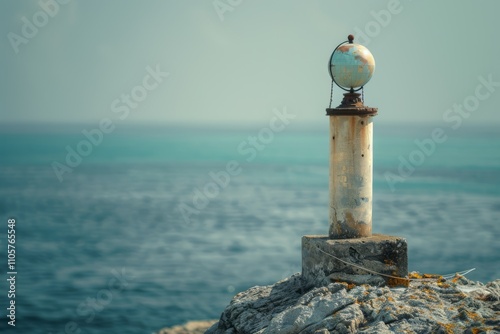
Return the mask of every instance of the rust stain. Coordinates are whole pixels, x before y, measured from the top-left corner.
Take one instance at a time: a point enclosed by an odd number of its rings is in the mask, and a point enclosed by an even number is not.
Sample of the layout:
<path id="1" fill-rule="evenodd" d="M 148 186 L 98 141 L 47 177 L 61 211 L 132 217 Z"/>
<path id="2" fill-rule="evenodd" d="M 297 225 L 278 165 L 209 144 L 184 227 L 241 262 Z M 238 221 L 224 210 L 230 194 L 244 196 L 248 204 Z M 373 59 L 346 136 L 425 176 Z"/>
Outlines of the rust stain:
<path id="1" fill-rule="evenodd" d="M 361 125 L 359 130 L 361 139 L 363 143 L 367 141 L 367 121 L 364 119 L 367 117 L 362 117 L 360 121 L 360 125 Z"/>
<path id="2" fill-rule="evenodd" d="M 406 278 L 403 277 L 399 278 L 394 277 L 390 277 L 388 278 L 387 279 L 387 285 L 391 287 L 408 287 L 410 282 L 410 280 Z M 397 274 L 394 272 L 393 271 L 392 276 L 394 276 Z"/>
<path id="3" fill-rule="evenodd" d="M 349 145 L 352 145 L 352 143 L 355 137 L 356 131 L 357 121 L 357 117 L 350 117 L 349 122 L 350 122 L 350 126 L 349 141 L 350 142 Z"/>
<path id="4" fill-rule="evenodd" d="M 385 259 L 384 262 L 385 264 L 391 266 L 395 265 L 394 261 L 390 259 Z"/>
<path id="5" fill-rule="evenodd" d="M 350 290 L 354 288 L 355 286 L 356 288 L 356 284 L 352 283 L 339 280 L 332 280 L 332 282 L 338 283 L 344 285 L 347 290 Z"/>
<path id="6" fill-rule="evenodd" d="M 346 212 L 345 217 L 346 218 L 345 221 L 347 225 L 350 229 L 355 229 L 357 224 L 351 212 Z"/>
<path id="7" fill-rule="evenodd" d="M 347 231 L 348 236 L 346 237 L 359 237 L 371 235 L 371 228 L 372 227 L 367 224 L 363 224 L 362 222 L 357 222 L 354 218 L 351 212 L 347 211 L 349 212 L 345 212 L 345 220 L 341 222 L 338 226 L 342 225 L 343 227 L 344 225 L 344 235 Z"/>
<path id="8" fill-rule="evenodd" d="M 470 318 L 476 321 L 482 322 L 483 318 L 477 313 L 472 311 L 467 311 L 466 309 L 466 312 L 469 317 Z"/>
<path id="9" fill-rule="evenodd" d="M 495 328 L 491 327 L 475 327 L 471 329 L 472 333 L 473 334 L 485 333 L 486 332 L 491 331 Z"/>
<path id="10" fill-rule="evenodd" d="M 449 323 L 447 324 L 438 322 L 438 323 L 446 332 L 446 334 L 452 334 L 456 332 L 454 330 L 456 325 L 451 323 Z"/>
<path id="11" fill-rule="evenodd" d="M 370 141 L 370 136 L 369 125 L 370 125 L 368 117 L 360 117 L 360 121 L 359 133 L 361 146 L 360 148 L 362 152 L 362 154 L 363 158 L 365 154 L 370 151 L 371 144 Z"/>

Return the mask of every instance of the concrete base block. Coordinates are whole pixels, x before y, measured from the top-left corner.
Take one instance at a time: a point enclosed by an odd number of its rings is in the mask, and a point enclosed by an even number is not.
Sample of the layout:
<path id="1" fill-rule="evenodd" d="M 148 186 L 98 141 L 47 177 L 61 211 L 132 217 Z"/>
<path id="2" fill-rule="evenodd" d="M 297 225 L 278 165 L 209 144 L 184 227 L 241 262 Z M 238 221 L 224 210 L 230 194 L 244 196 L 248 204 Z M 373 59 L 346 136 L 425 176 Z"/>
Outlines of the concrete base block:
<path id="1" fill-rule="evenodd" d="M 378 273 L 404 278 L 408 275 L 407 243 L 405 238 L 385 235 L 375 234 L 370 237 L 349 239 L 332 239 L 324 235 L 311 235 L 302 237 L 302 276 L 304 289 L 325 286 L 334 281 L 341 281 L 356 284 L 361 284 L 397 286 L 408 286 L 408 280 L 381 276 L 359 268 L 362 267 Z"/>

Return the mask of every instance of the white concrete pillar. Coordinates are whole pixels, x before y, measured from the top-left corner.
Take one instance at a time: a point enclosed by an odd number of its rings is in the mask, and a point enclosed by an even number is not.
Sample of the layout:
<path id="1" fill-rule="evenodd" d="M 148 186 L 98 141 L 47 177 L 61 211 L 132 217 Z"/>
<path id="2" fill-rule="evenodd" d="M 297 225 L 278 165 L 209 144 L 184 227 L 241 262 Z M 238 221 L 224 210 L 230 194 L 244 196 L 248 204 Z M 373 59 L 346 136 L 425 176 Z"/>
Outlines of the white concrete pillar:
<path id="1" fill-rule="evenodd" d="M 368 237 L 372 236 L 372 202 L 373 130 L 372 117 L 368 115 L 356 115 L 354 111 L 352 115 L 330 115 L 330 164 L 329 187 L 330 191 L 329 208 L 329 237 L 333 239 L 342 239 Z"/>

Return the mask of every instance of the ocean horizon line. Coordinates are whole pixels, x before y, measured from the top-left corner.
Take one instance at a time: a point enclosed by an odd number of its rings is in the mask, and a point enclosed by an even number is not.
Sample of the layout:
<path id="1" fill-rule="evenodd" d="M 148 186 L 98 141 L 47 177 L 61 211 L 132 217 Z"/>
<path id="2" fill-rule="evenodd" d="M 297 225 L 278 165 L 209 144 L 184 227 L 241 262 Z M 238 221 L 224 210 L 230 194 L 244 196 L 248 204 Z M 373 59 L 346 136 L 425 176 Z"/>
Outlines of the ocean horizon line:
<path id="1" fill-rule="evenodd" d="M 132 123 L 116 123 L 116 130 L 128 132 L 141 131 L 141 130 L 154 131 L 168 130 L 171 131 L 183 131 L 187 130 L 209 132 L 215 131 L 234 132 L 250 130 L 257 130 L 267 126 L 267 122 L 233 122 L 221 123 L 185 122 L 166 122 L 144 121 L 137 121 Z M 77 121 L 73 122 L 63 121 L 58 122 L 50 121 L 6 121 L 0 123 L 0 132 L 4 134 L 41 133 L 70 133 L 79 132 L 85 129 L 97 128 L 99 125 L 99 121 Z M 380 120 L 374 123 L 375 129 L 385 130 L 395 134 L 413 129 L 417 133 L 424 129 L 442 128 L 449 129 L 454 132 L 466 130 L 474 132 L 479 131 L 483 134 L 488 133 L 498 133 L 498 127 L 500 124 L 480 122 L 471 122 L 465 123 L 457 129 L 453 129 L 447 124 L 443 122 L 422 121 L 418 122 L 398 121 L 390 121 Z M 316 122 L 292 122 L 287 128 L 285 132 L 311 132 L 328 130 L 328 122 L 325 116 L 325 120 Z"/>

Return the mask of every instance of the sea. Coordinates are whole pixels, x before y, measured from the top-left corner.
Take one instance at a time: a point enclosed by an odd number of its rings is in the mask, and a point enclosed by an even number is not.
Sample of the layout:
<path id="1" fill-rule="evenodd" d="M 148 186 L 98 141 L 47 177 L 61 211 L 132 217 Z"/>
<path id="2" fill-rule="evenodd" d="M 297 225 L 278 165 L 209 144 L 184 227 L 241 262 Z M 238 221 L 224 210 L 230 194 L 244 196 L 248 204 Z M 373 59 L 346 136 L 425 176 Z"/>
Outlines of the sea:
<path id="1" fill-rule="evenodd" d="M 95 124 L 4 124 L 0 126 L 0 257 L 1 266 L 0 301 L 0 333 L 153 333 L 165 327 L 200 319 L 217 319 L 235 294 L 256 285 L 268 285 L 301 271 L 301 236 L 309 234 L 326 234 L 328 230 L 328 126 L 292 127 L 270 132 L 268 123 L 243 126 L 131 125 L 98 135 Z M 466 277 L 485 283 L 500 277 L 500 131 L 493 125 L 463 125 L 457 129 L 441 124 L 376 124 L 374 130 L 373 205 L 373 232 L 406 237 L 409 248 L 409 270 L 423 273 L 450 274 L 476 268 Z M 8 265 L 8 219 L 15 219 L 14 298 L 8 297 L 11 284 Z M 15 301 L 15 327 L 9 325 L 8 308 Z"/>

